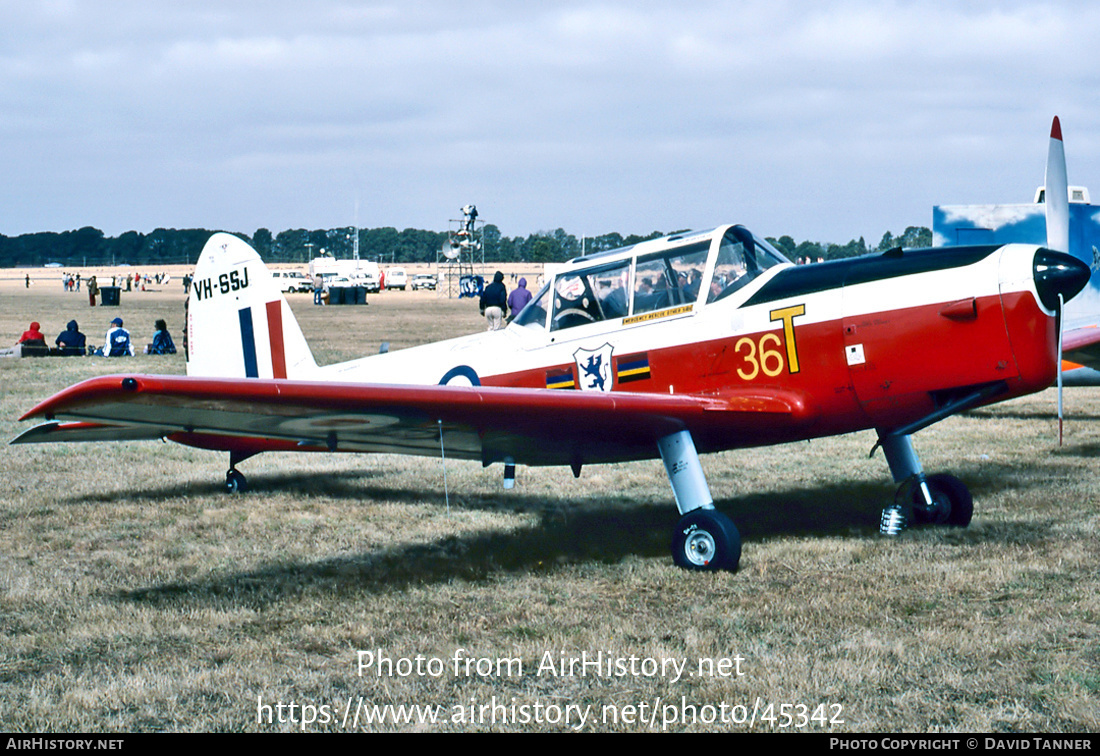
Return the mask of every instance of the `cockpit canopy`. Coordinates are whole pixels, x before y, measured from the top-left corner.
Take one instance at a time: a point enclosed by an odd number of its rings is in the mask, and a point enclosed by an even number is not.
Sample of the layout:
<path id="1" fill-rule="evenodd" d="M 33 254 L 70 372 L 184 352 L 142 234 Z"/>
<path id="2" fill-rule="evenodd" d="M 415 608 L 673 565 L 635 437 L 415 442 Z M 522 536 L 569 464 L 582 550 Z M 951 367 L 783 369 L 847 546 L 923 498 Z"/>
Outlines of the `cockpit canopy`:
<path id="1" fill-rule="evenodd" d="M 515 319 L 516 325 L 539 330 L 547 328 L 548 313 L 550 332 L 622 317 L 625 323 L 646 320 L 648 313 L 690 312 L 695 306 L 720 301 L 743 287 L 770 267 L 788 261 L 766 241 L 754 235 L 743 226 L 727 226 L 707 232 L 677 235 L 574 260 L 551 280 Z"/>

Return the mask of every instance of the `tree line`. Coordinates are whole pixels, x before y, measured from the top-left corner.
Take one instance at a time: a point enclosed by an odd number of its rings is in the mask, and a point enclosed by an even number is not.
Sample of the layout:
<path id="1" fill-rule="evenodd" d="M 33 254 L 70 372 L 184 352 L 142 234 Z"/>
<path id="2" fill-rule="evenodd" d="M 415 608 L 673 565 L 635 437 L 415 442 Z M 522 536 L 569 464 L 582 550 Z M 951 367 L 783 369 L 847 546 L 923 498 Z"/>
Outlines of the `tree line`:
<path id="1" fill-rule="evenodd" d="M 10 237 L 0 234 L 0 267 L 40 266 L 56 262 L 67 268 L 124 264 L 150 266 L 194 263 L 212 232 L 204 229 L 157 229 L 148 235 L 132 231 L 110 238 L 98 229 L 87 227 L 72 231 L 33 233 Z M 655 231 L 644 235 L 611 233 L 593 237 L 577 237 L 560 229 L 507 238 L 496 225 L 486 224 L 482 229 L 485 262 L 562 262 L 577 256 L 605 251 L 674 233 Z M 264 227 L 250 235 L 236 234 L 252 244 L 267 263 L 304 263 L 323 252 L 342 260 L 353 258 L 355 228 L 347 227 L 324 230 L 293 229 L 274 234 Z M 435 262 L 442 247 L 448 240 L 448 232 L 384 227 L 358 230 L 360 258 L 391 264 Z M 793 261 L 816 261 L 848 257 L 899 247 L 915 248 L 931 246 L 931 231 L 925 227 L 910 226 L 898 237 L 887 231 L 875 248 L 868 245 L 862 237 L 843 245 L 810 241 L 798 242 L 788 235 L 768 240 Z"/>

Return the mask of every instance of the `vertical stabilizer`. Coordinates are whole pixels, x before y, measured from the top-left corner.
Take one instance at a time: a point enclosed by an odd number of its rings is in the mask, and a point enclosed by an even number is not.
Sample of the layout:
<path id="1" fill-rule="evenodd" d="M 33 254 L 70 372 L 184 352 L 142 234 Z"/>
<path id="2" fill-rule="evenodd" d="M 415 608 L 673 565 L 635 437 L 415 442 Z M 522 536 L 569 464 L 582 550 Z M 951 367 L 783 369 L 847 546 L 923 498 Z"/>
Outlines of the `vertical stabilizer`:
<path id="1" fill-rule="evenodd" d="M 226 233 L 216 233 L 206 242 L 196 266 L 188 300 L 187 332 L 188 340 L 187 374 L 210 377 L 307 379 L 316 371 L 316 363 L 289 306 L 257 253 L 245 241 Z"/>

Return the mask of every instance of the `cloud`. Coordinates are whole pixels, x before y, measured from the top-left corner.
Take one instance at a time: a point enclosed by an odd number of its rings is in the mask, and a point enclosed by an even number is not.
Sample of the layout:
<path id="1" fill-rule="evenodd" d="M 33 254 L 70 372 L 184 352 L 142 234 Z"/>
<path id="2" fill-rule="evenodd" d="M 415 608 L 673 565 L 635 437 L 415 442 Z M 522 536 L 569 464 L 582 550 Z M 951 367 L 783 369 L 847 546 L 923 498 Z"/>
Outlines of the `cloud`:
<path id="1" fill-rule="evenodd" d="M 379 225 L 441 227 L 456 209 L 471 200 L 509 236 L 560 226 L 577 233 L 633 232 L 743 221 L 763 232 L 834 242 L 927 224 L 933 204 L 1001 202 L 1028 196 L 1041 180 L 1049 118 L 1062 114 L 1072 178 L 1082 184 L 1100 159 L 1100 123 L 1091 108 L 1096 78 L 1086 65 L 1100 31 L 1100 10 L 1068 2 L 975 4 L 890 2 L 700 2 L 676 6 L 657 2 L 404 2 L 228 3 L 199 0 L 163 5 L 75 0 L 0 6 L 0 136 L 16 148 L 0 156 L 0 233 L 97 226 L 109 233 L 167 225 L 254 229 L 344 224 L 356 193 L 388 213 L 360 221 Z"/>

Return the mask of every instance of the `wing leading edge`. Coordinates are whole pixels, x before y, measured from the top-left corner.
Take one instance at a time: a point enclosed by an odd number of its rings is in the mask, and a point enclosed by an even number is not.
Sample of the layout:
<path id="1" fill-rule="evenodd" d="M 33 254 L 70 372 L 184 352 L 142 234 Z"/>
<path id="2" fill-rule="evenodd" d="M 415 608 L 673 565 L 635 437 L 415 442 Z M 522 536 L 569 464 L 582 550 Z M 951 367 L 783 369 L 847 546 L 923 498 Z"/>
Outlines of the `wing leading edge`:
<path id="1" fill-rule="evenodd" d="M 163 438 L 198 447 L 248 454 L 275 450 L 381 452 L 436 456 L 442 440 L 447 456 L 489 462 L 507 460 L 530 465 L 597 463 L 658 456 L 656 440 L 682 429 L 690 430 L 701 452 L 771 443 L 813 422 L 816 414 L 799 393 L 771 390 L 744 390 L 706 396 L 479 387 L 360 384 L 253 379 L 248 380 L 148 375 L 118 375 L 93 378 L 73 386 L 44 401 L 20 419 L 46 418 L 10 443 L 123 440 Z"/>

